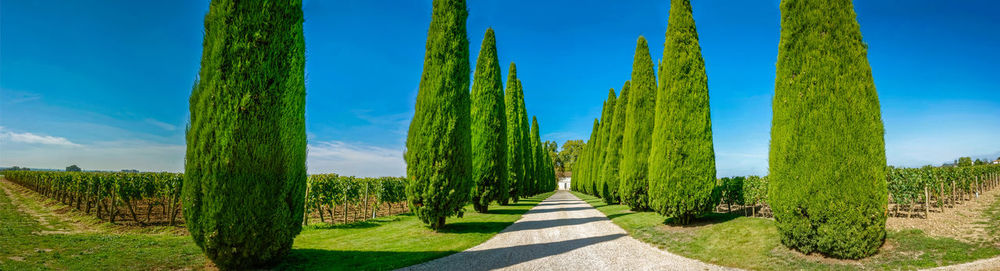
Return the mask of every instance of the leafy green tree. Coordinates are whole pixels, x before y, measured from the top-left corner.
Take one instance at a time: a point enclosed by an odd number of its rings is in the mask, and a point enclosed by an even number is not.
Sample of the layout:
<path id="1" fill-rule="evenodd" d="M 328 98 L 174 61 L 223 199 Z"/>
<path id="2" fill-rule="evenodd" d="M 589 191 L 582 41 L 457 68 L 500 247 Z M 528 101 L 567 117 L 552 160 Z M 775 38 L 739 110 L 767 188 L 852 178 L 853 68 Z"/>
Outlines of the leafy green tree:
<path id="1" fill-rule="evenodd" d="M 415 112 L 408 132 L 406 158 L 408 175 L 407 196 L 410 208 L 417 217 L 434 229 L 443 227 L 447 216 L 463 215 L 463 207 L 470 199 L 473 173 L 471 149 L 469 79 L 470 74 L 468 44 L 466 33 L 466 19 L 468 14 L 464 0 L 434 0 L 432 17 L 428 33 L 423 71 L 418 92 Z"/>
<path id="2" fill-rule="evenodd" d="M 65 171 L 70 172 L 81 172 L 82 170 L 80 167 L 74 164 L 75 165 L 73 165 L 66 167 Z"/>
<path id="3" fill-rule="evenodd" d="M 965 167 L 972 166 L 973 164 L 971 157 L 961 157 L 957 160 L 956 165 L 960 167 Z"/>
<path id="4" fill-rule="evenodd" d="M 564 172 L 571 172 L 573 169 L 573 165 L 577 160 L 581 152 L 585 145 L 584 140 L 567 140 L 562 146 L 562 147 L 558 153 L 558 160 L 561 164 L 555 165 L 558 170 Z"/>
<path id="5" fill-rule="evenodd" d="M 601 120 L 602 125 L 598 135 L 598 145 L 595 146 L 595 150 L 599 153 L 594 158 L 594 163 L 591 165 L 593 169 L 593 174 L 595 182 L 595 195 L 599 197 L 603 197 L 607 188 L 607 184 L 603 176 L 603 166 L 607 151 L 606 148 L 611 133 L 611 129 L 613 125 L 612 121 L 614 117 L 616 105 L 616 96 L 615 91 L 612 87 L 609 91 L 608 97 L 605 103 L 605 109 L 602 113 Z"/>
<path id="6" fill-rule="evenodd" d="M 608 140 L 605 150 L 605 158 L 602 165 L 601 178 L 605 183 L 602 193 L 602 197 L 607 204 L 617 204 L 620 200 L 618 195 L 619 185 L 619 167 L 621 155 L 622 138 L 626 120 L 626 109 L 628 105 L 628 95 L 630 84 L 627 80 L 622 89 L 621 93 L 616 100 L 615 110 L 616 114 L 611 122 L 611 126 Z"/>
<path id="7" fill-rule="evenodd" d="M 507 129 L 503 88 L 495 41 L 494 31 L 490 27 L 486 32 L 477 62 L 471 96 L 473 178 L 475 185 L 472 191 L 472 202 L 476 211 L 482 213 L 487 213 L 490 202 L 502 202 L 509 193 L 509 185 L 507 179 Z"/>
<path id="8" fill-rule="evenodd" d="M 638 39 L 631 78 L 631 91 L 626 112 L 626 121 L 623 133 L 619 180 L 620 184 L 619 193 L 622 202 L 635 210 L 648 210 L 647 192 L 648 186 L 648 159 L 655 114 L 654 110 L 656 103 L 656 92 L 657 86 L 653 63 L 648 50 L 648 43 L 641 35 Z"/>
<path id="9" fill-rule="evenodd" d="M 804 253 L 817 252 L 838 258 L 856 259 L 874 254 L 884 242 L 887 199 L 886 162 L 883 125 L 878 97 L 867 58 L 867 52 L 851 0 L 783 0 L 780 4 L 782 15 L 771 133 L 769 160 L 769 200 L 783 244 Z"/>
<path id="10" fill-rule="evenodd" d="M 505 103 L 507 130 L 507 158 L 508 180 L 510 189 L 508 194 L 510 200 L 516 203 L 520 197 L 524 195 L 522 188 L 528 177 L 526 173 L 527 154 L 525 145 L 528 141 L 527 132 L 525 128 L 527 125 L 524 120 L 523 116 L 524 106 L 523 92 L 521 88 L 519 79 L 516 76 L 516 65 L 512 62 L 509 68 L 505 97 Z M 501 199 L 501 204 L 507 204 L 507 200 Z"/>
<path id="11" fill-rule="evenodd" d="M 701 55 L 696 28 L 689 0 L 672 0 L 665 41 L 665 45 L 657 95 L 654 126 L 649 163 L 649 202 L 652 209 L 665 216 L 672 217 L 676 223 L 688 224 L 697 216 L 710 211 L 716 205 L 712 200 L 712 192 L 716 182 L 716 174 L 710 112 L 708 87 L 704 61 Z"/>
<path id="12" fill-rule="evenodd" d="M 244 269 L 271 263 L 287 254 L 300 231 L 303 218 L 306 183 L 305 84 L 304 78 L 305 52 L 302 1 L 293 0 L 278 5 L 264 1 L 213 0 L 205 17 L 204 46 L 198 82 L 193 89 L 190 98 L 190 125 L 186 133 L 187 147 L 182 191 L 183 212 L 187 228 L 195 242 L 220 269 Z"/>

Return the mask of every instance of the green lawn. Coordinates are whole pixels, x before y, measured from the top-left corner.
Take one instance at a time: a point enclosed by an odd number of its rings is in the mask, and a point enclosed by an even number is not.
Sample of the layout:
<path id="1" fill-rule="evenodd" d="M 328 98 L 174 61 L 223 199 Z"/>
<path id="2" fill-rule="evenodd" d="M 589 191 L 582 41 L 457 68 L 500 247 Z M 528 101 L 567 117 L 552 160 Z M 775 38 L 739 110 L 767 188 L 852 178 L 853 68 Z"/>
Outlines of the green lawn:
<path id="1" fill-rule="evenodd" d="M 606 204 L 598 198 L 574 192 L 578 196 L 606 215 L 636 238 L 676 254 L 695 259 L 724 266 L 758 270 L 795 270 L 802 269 L 817 270 L 886 269 L 913 269 L 955 264 L 1000 255 L 1000 249 L 986 244 L 970 244 L 947 238 L 930 237 L 917 230 L 889 231 L 886 246 L 877 254 L 868 258 L 855 261 L 831 259 L 815 255 L 804 255 L 781 246 L 777 230 L 771 219 L 744 217 L 734 214 L 711 214 L 688 227 L 664 225 L 666 218 L 653 212 L 630 212 L 627 206 Z"/>
<path id="2" fill-rule="evenodd" d="M 114 233 L 114 226 L 96 225 L 97 233 L 39 234 L 44 231 L 58 231 L 70 229 L 68 223 L 60 221 L 37 202 L 38 198 L 15 194 L 14 200 L 0 189 L 0 270 L 28 270 L 47 269 L 70 270 L 152 270 L 203 269 L 207 262 L 200 250 L 187 235 L 170 234 L 178 229 L 157 230 L 164 233 L 150 233 L 146 230 L 127 230 L 123 233 Z M 276 269 L 311 270 L 389 270 L 427 261 L 461 251 L 484 242 L 517 220 L 526 212 L 553 193 L 546 193 L 506 206 L 491 206 L 489 214 L 477 214 L 467 205 L 464 218 L 450 218 L 442 232 L 435 232 L 426 227 L 414 216 L 406 214 L 380 218 L 374 220 L 346 225 L 310 225 L 296 238 L 292 252 L 285 260 L 277 265 Z M 31 209 L 51 223 L 43 224 L 19 210 L 18 206 Z M 86 216 L 69 214 L 75 219 L 86 220 Z M 21 205 L 14 205 L 15 200 Z"/>

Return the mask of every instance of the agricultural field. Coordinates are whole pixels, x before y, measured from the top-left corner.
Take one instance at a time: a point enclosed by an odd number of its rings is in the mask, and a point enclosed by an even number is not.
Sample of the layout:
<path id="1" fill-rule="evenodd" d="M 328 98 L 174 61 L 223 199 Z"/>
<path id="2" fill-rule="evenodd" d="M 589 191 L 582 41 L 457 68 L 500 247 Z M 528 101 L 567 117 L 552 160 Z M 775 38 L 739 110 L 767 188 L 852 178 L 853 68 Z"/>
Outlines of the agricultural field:
<path id="1" fill-rule="evenodd" d="M 140 226 L 130 221 L 109 222 L 7 180 L 1 180 L 0 185 L 0 225 L 2 229 L 0 241 L 0 270 L 22 270 L 43 267 L 47 269 L 84 270 L 214 269 L 212 263 L 205 258 L 181 225 L 175 226 L 147 224 Z M 449 255 L 483 242 L 505 228 L 551 193 L 546 193 L 505 206 L 490 206 L 497 211 L 489 214 L 479 214 L 472 211 L 472 205 L 467 206 L 469 214 L 450 223 L 448 227 L 438 232 L 420 226 L 421 222 L 413 214 L 403 213 L 353 221 L 349 215 L 349 224 L 316 222 L 309 224 L 296 239 L 295 246 L 285 260 L 275 265 L 276 269 L 341 270 L 391 270 Z M 360 207 L 356 213 L 364 214 Z M 353 207 L 348 209 L 349 214 L 354 211 Z"/>

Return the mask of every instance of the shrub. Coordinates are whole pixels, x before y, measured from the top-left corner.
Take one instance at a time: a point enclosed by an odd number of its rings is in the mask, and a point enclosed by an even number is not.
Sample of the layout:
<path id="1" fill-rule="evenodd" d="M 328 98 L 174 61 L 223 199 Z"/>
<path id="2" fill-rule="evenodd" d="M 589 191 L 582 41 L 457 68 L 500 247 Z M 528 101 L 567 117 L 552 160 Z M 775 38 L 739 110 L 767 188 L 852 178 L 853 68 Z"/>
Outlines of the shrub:
<path id="1" fill-rule="evenodd" d="M 885 222 L 887 186 L 885 172 L 886 162 L 883 126 L 878 99 L 866 51 L 851 0 L 783 0 L 780 5 L 782 10 L 781 33 L 777 66 L 769 158 L 770 203 L 783 244 L 804 253 L 817 252 L 838 258 L 858 259 L 874 254 L 883 243 L 886 235 Z"/>
<path id="2" fill-rule="evenodd" d="M 302 24 L 303 16 L 301 1 L 288 1 L 281 5 L 260 1 L 213 0 L 205 17 L 204 47 L 199 79 L 190 96 L 190 125 L 186 134 L 187 148 L 183 189 L 183 214 L 192 237 L 209 259 L 222 269 L 242 269 L 269 263 L 283 256 L 290 250 L 294 237 L 301 231 L 306 185 L 305 87 L 304 78 L 305 50 Z"/>
<path id="3" fill-rule="evenodd" d="M 444 226 L 446 217 L 454 215 L 462 215 L 464 205 L 468 203 L 472 180 L 469 85 L 469 64 L 468 41 L 466 37 L 466 19 L 468 14 L 464 0 L 435 0 L 428 35 L 424 65 L 416 102 L 416 108 L 408 133 L 405 156 L 408 177 L 407 196 L 410 208 L 418 218 L 435 230 Z"/>

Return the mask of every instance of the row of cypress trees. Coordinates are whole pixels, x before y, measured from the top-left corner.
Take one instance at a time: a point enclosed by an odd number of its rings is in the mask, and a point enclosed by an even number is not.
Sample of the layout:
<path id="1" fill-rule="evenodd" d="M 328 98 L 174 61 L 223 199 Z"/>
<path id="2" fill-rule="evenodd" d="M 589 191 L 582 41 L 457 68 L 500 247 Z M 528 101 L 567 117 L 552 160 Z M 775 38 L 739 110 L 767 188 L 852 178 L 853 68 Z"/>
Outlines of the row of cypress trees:
<path id="1" fill-rule="evenodd" d="M 654 210 L 661 214 L 675 218 L 676 222 L 686 224 L 699 214 L 709 211 L 713 206 L 712 197 L 715 181 L 715 168 L 706 74 L 689 1 L 685 0 L 673 0 L 671 6 L 663 59 L 660 66 L 658 83 L 646 39 L 640 36 L 637 42 L 631 78 L 623 87 L 621 95 L 616 97 L 613 88 L 604 104 L 601 118 L 595 121 L 592 135 L 580 158 L 581 164 L 574 173 L 573 189 L 601 197 L 609 204 L 621 202 L 634 210 Z"/>
<path id="2" fill-rule="evenodd" d="M 885 240 L 886 198 L 884 131 L 878 98 L 864 44 L 851 0 L 782 0 L 780 6 L 782 13 L 769 157 L 769 200 L 783 244 L 806 253 L 817 252 L 839 258 L 857 259 L 875 254 Z M 635 210 L 651 209 L 684 225 L 715 206 L 715 165 L 706 75 L 689 0 L 672 0 L 663 58 L 659 68 L 659 85 L 655 83 L 645 39 L 639 37 L 631 79 L 617 98 L 611 93 L 605 102 L 601 118 L 595 121 L 591 135 L 574 170 L 573 190 L 602 197 L 609 203 L 623 202 Z"/>
<path id="3" fill-rule="evenodd" d="M 182 193 L 183 211 L 192 239 L 220 269 L 243 269 L 267 265 L 287 254 L 296 235 L 301 231 L 306 183 L 305 88 L 304 74 L 305 52 L 302 3 L 296 0 L 276 4 L 259 0 L 212 0 L 204 25 L 205 30 L 201 68 L 190 97 L 190 124 L 186 132 L 185 176 Z M 434 228 L 441 228 L 447 216 L 460 213 L 471 200 L 477 211 L 485 212 L 490 202 L 502 202 L 555 189 L 555 175 L 550 158 L 540 144 L 537 120 L 528 125 L 520 83 L 512 64 L 507 96 L 503 94 L 493 32 L 488 29 L 476 72 L 476 83 L 470 96 L 468 53 L 465 22 L 467 13 L 464 0 L 435 0 L 427 44 L 427 51 L 414 116 L 408 136 L 406 157 L 409 180 L 407 192 L 411 210 Z"/>
<path id="4" fill-rule="evenodd" d="M 529 126 L 521 82 L 517 77 L 516 66 L 511 63 L 505 94 L 502 82 L 494 32 L 491 28 L 486 31 L 476 66 L 471 94 L 469 90 L 469 54 L 465 22 L 468 14 L 464 0 L 435 0 L 426 48 L 424 67 L 418 92 L 414 116 L 409 129 L 405 156 L 408 177 L 407 196 L 410 208 L 426 224 L 435 229 L 442 229 L 448 216 L 463 214 L 465 205 L 471 201 L 476 212 L 487 212 L 491 202 L 504 204 L 555 189 L 555 175 L 551 159 L 541 144 L 537 119 L 533 118 Z"/>

